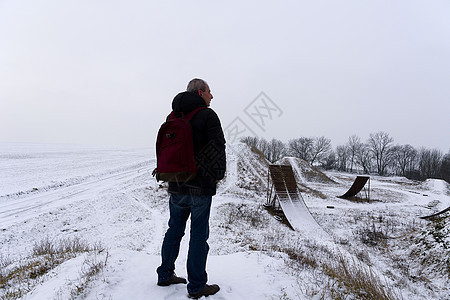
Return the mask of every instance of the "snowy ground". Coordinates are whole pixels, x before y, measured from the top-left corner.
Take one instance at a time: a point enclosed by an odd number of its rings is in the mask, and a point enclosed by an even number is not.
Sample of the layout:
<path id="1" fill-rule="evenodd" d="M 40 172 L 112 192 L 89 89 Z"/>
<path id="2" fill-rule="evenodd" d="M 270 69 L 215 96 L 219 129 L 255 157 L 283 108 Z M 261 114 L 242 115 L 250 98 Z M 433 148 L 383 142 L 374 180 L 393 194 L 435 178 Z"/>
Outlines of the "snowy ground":
<path id="1" fill-rule="evenodd" d="M 415 247 L 408 233 L 427 226 L 429 222 L 418 218 L 450 206 L 449 185 L 441 180 L 430 180 L 420 183 L 397 177 L 371 177 L 371 202 L 358 203 L 336 198 L 347 190 L 355 178 L 354 174 L 331 172 L 326 174 L 337 183 L 308 180 L 306 175 L 297 180 L 309 190 L 302 195 L 313 217 L 335 242 L 333 246 L 311 234 L 293 231 L 270 216 L 260 205 L 264 202 L 267 177 L 267 163 L 243 144 L 227 147 L 228 173 L 213 201 L 211 220 L 210 254 L 208 261 L 209 282 L 220 284 L 221 291 L 208 299 L 309 299 L 332 298 L 324 290 L 333 281 L 315 269 L 299 266 L 292 262 L 286 249 L 296 249 L 305 255 L 317 256 L 322 262 L 336 250 L 365 263 L 404 299 L 450 299 L 450 294 L 448 273 L 442 272 L 436 262 L 424 265 L 410 259 Z M 104 149 L 58 145 L 18 144 L 0 144 L 0 256 L 11 260 L 27 258 L 36 242 L 49 238 L 54 240 L 78 237 L 93 244 L 99 242 L 107 249 L 95 258 L 107 260 L 105 269 L 93 279 L 78 297 L 89 299 L 187 299 L 185 284 L 163 288 L 156 285 L 156 268 L 160 262 L 159 251 L 168 218 L 166 190 L 150 176 L 155 164 L 153 149 Z M 58 266 L 30 287 L 23 299 L 69 299 L 78 282 L 88 255 L 83 254 Z M 370 229 L 389 237 L 381 244 L 368 245 L 361 240 Z M 185 237 L 177 264 L 177 275 L 186 276 L 185 266 L 188 241 Z"/>

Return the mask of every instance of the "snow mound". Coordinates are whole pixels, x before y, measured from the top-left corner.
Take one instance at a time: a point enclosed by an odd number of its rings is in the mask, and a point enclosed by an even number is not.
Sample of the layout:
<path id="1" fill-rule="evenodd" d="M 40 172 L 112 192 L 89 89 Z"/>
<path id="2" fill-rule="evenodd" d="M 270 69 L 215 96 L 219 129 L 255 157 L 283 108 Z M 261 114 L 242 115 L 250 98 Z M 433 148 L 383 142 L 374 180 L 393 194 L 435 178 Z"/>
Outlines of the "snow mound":
<path id="1" fill-rule="evenodd" d="M 269 163 L 263 154 L 243 143 L 227 145 L 227 168 L 226 177 L 221 182 L 218 188 L 218 194 L 231 194 L 243 196 L 250 199 L 256 196 L 262 197 L 266 193 L 267 185 L 267 175 Z"/>
<path id="2" fill-rule="evenodd" d="M 296 176 L 297 181 L 304 184 L 308 182 L 331 183 L 337 183 L 331 179 L 326 175 L 322 172 L 304 160 L 299 158 L 291 157 L 286 157 L 276 162 L 276 164 L 283 165 L 291 165 Z"/>
<path id="3" fill-rule="evenodd" d="M 435 194 L 439 194 L 448 195 L 450 194 L 450 184 L 445 181 L 441 179 L 427 179 L 422 185 L 423 188 Z"/>

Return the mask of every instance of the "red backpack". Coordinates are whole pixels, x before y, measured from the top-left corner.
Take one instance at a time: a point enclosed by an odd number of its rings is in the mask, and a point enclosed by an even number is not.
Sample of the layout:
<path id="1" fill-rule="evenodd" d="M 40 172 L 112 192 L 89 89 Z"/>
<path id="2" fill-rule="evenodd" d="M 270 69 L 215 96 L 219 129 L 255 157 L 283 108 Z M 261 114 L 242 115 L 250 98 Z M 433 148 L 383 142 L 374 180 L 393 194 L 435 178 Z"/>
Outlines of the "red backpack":
<path id="1" fill-rule="evenodd" d="M 162 124 L 158 132 L 156 147 L 157 166 L 153 171 L 152 175 L 156 177 L 157 181 L 161 180 L 169 182 L 185 182 L 194 179 L 198 171 L 195 161 L 192 133 L 190 121 L 196 113 L 207 107 L 200 107 L 186 114 L 173 112 L 168 116 L 167 121 Z"/>

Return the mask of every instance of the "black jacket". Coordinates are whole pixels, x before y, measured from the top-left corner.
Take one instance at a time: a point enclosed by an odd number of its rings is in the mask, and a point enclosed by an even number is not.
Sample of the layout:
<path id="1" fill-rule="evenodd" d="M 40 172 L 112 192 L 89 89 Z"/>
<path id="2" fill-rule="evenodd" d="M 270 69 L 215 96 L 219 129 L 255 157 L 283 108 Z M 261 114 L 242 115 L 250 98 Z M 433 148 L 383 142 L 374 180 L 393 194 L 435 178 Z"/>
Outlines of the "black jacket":
<path id="1" fill-rule="evenodd" d="M 189 92 L 183 92 L 174 97 L 172 104 L 172 108 L 174 112 L 180 112 L 187 113 L 199 107 L 205 107 L 205 108 L 197 112 L 195 116 L 191 119 L 191 124 L 196 162 L 199 167 L 199 171 L 195 179 L 184 183 L 169 182 L 169 187 L 168 192 L 175 193 L 195 195 L 216 195 L 216 180 L 220 180 L 224 177 L 226 168 L 225 141 L 220 121 L 216 113 L 211 108 L 206 108 L 205 102 L 199 95 Z"/>

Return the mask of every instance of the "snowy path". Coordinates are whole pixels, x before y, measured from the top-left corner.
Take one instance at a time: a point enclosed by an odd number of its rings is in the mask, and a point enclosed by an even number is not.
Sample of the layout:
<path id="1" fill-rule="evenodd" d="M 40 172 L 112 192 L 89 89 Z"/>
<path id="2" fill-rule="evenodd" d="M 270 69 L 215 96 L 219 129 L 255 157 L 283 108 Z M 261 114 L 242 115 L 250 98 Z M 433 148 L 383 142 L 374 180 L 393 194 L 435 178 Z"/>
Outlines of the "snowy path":
<path id="1" fill-rule="evenodd" d="M 294 295 L 299 284 L 295 277 L 287 276 L 284 270 L 285 266 L 282 260 L 270 257 L 260 253 L 247 253 L 241 252 L 228 255 L 218 256 L 210 256 L 208 260 L 208 269 L 213 270 L 209 274 L 209 281 L 220 284 L 221 289 L 219 293 L 208 297 L 209 300 L 244 300 L 279 299 L 284 293 Z M 146 254 L 142 252 L 131 251 L 122 249 L 117 249 L 110 252 L 109 265 L 102 276 L 108 280 L 98 280 L 85 299 L 111 299 L 120 300 L 124 299 L 143 300 L 153 299 L 158 300 L 188 300 L 186 288 L 183 284 L 166 287 L 160 287 L 156 285 L 156 276 L 154 271 L 160 262 L 160 257 Z M 57 268 L 59 272 L 35 289 L 24 298 L 28 300 L 53 300 L 57 294 L 62 299 L 69 296 L 68 292 L 78 280 L 76 275 L 84 261 L 81 257 L 69 261 Z M 181 267 L 178 274 L 185 277 L 185 271 Z"/>
<path id="2" fill-rule="evenodd" d="M 48 212 L 56 208 L 70 204 L 72 202 L 91 198 L 93 194 L 98 194 L 109 189 L 126 180 L 129 180 L 139 175 L 145 168 L 140 165 L 136 165 L 126 170 L 97 177 L 90 178 L 83 182 L 65 187 L 56 188 L 51 190 L 29 195 L 19 199 L 8 199 L 2 201 L 2 209 L 0 212 L 0 227 L 5 228 L 10 226 L 15 223 L 23 222 L 36 216 L 43 213 Z"/>

